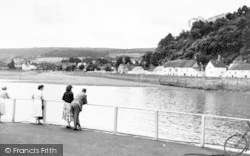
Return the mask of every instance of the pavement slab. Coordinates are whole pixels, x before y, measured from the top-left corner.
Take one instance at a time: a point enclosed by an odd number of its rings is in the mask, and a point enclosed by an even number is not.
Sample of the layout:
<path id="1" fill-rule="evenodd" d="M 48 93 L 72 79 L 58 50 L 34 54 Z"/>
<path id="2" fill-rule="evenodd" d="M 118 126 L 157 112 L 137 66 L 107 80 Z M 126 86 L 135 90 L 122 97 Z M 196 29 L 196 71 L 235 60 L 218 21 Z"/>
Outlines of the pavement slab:
<path id="1" fill-rule="evenodd" d="M 110 133 L 99 131 L 87 129 L 83 129 L 83 131 L 75 131 L 71 129 L 68 129 L 63 126 L 47 125 L 37 125 L 29 123 L 0 123 L 0 144 L 63 144 L 63 150 L 64 156 L 182 156 L 189 153 L 193 153 L 214 156 L 221 155 L 225 152 L 219 150 L 207 148 L 202 148 L 197 146 L 186 144 L 164 141 L 158 141 L 150 139 L 138 137 L 127 135 L 117 135 Z"/>

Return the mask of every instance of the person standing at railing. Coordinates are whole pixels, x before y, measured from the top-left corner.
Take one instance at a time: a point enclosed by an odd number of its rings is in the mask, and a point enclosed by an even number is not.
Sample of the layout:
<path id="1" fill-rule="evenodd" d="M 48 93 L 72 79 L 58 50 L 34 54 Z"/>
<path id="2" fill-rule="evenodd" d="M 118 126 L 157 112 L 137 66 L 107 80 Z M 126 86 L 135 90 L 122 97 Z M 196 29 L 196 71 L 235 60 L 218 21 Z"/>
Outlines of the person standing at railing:
<path id="1" fill-rule="evenodd" d="M 43 124 L 39 121 L 43 119 L 43 110 L 44 108 L 43 104 L 44 100 L 43 93 L 44 86 L 43 85 L 39 85 L 37 90 L 35 90 L 32 96 L 33 102 L 33 115 L 36 119 L 36 123 L 39 125 Z"/>
<path id="2" fill-rule="evenodd" d="M 68 85 L 66 88 L 66 91 L 63 96 L 62 99 L 64 102 L 63 113 L 62 120 L 63 118 L 66 122 L 67 120 L 68 126 L 67 124 L 66 128 L 71 128 L 70 123 L 72 120 L 73 122 L 73 115 L 71 111 L 71 102 L 73 101 L 74 97 L 74 95 L 72 91 L 71 92 L 72 88 L 72 85 Z"/>
<path id="3" fill-rule="evenodd" d="M 77 94 L 73 101 L 72 100 L 71 106 L 71 110 L 73 114 L 74 118 L 74 130 L 77 130 L 77 126 L 79 126 L 79 130 L 81 130 L 81 128 L 79 120 L 79 114 L 82 110 L 82 105 L 88 104 L 87 103 L 87 97 L 86 90 L 84 87 L 81 92 Z"/>
<path id="4" fill-rule="evenodd" d="M 0 123 L 1 121 L 1 116 L 6 114 L 6 112 L 5 99 L 9 99 L 9 96 L 7 92 L 7 87 L 4 86 L 0 92 Z"/>

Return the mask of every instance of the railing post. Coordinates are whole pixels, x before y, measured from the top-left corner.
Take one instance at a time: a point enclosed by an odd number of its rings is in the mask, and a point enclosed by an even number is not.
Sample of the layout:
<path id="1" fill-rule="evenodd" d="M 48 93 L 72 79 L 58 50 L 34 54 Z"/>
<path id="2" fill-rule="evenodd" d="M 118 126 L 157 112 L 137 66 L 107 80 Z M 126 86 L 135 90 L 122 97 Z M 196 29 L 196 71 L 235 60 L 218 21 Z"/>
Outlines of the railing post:
<path id="1" fill-rule="evenodd" d="M 159 117 L 158 119 L 158 111 L 156 111 L 155 114 L 155 140 L 158 140 L 158 131 L 159 133 L 158 124 L 159 122 L 158 121 Z"/>
<path id="2" fill-rule="evenodd" d="M 114 112 L 114 133 L 117 133 L 117 128 L 118 114 L 118 107 L 115 107 Z"/>
<path id="3" fill-rule="evenodd" d="M 13 99 L 13 103 L 12 116 L 12 122 L 15 122 L 15 118 L 16 104 L 16 99 Z"/>
<path id="4" fill-rule="evenodd" d="M 205 133 L 205 117 L 206 116 L 202 115 L 201 124 L 201 134 L 200 147 L 204 147 Z"/>
<path id="5" fill-rule="evenodd" d="M 47 114 L 47 101 L 45 100 L 43 100 L 43 123 L 46 124 L 47 120 L 46 122 Z"/>

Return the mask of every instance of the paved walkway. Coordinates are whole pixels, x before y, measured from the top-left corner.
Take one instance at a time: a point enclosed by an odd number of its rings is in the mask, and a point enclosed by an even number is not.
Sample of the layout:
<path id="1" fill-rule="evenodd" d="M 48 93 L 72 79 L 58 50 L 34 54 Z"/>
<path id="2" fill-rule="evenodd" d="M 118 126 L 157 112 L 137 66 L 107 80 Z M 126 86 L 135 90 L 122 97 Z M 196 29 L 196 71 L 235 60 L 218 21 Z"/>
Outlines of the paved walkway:
<path id="1" fill-rule="evenodd" d="M 191 145 L 161 141 L 156 141 L 148 139 L 135 137 L 131 136 L 117 135 L 101 132 L 94 131 L 92 130 L 74 131 L 61 126 L 45 125 L 39 125 L 20 123 L 0 123 L 0 144 L 63 144 L 63 150 L 64 156 L 131 156 L 182 156 L 187 153 L 199 153 L 203 154 L 212 155 L 223 154 L 223 151 L 216 150 L 207 148 L 202 148 Z"/>

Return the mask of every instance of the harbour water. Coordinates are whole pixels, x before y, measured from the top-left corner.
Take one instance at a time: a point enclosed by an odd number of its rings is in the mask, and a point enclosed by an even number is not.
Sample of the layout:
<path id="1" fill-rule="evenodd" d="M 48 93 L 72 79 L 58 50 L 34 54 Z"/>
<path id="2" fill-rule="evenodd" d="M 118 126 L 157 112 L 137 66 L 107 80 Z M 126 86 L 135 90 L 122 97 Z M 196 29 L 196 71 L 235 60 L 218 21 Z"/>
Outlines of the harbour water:
<path id="1" fill-rule="evenodd" d="M 207 91 L 163 86 L 153 87 L 125 87 L 103 86 L 91 86 L 75 85 L 73 88 L 73 94 L 79 93 L 83 87 L 87 88 L 88 102 L 94 105 L 85 105 L 80 115 L 80 120 L 82 127 L 109 131 L 113 131 L 114 113 L 114 107 L 105 107 L 95 106 L 95 104 L 107 106 L 128 107 L 163 110 L 179 112 L 205 114 L 242 118 L 250 119 L 250 113 L 249 100 L 250 94 L 239 92 Z M 163 112 L 159 112 L 159 138 L 189 142 L 199 142 L 201 130 L 201 117 L 197 116 Z M 155 133 L 155 111 L 142 111 L 122 108 L 118 110 L 118 132 L 145 136 L 154 137 Z M 16 122 L 34 122 L 31 113 L 31 108 L 32 104 L 31 97 L 32 94 L 39 84 L 3 81 L 1 81 L 0 86 L 7 86 L 9 94 L 11 98 L 18 99 L 16 103 Z M 241 121 L 208 117 L 205 122 L 206 124 L 205 143 L 209 144 L 222 145 L 227 137 L 234 133 L 243 131 L 245 127 L 245 122 Z M 47 122 L 53 124 L 64 125 L 67 123 L 62 120 L 62 115 L 63 103 L 61 99 L 67 85 L 49 84 L 44 84 L 44 96 L 47 101 Z M 4 121 L 11 121 L 12 109 L 12 100 L 7 100 L 7 114 L 1 118 Z"/>

